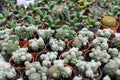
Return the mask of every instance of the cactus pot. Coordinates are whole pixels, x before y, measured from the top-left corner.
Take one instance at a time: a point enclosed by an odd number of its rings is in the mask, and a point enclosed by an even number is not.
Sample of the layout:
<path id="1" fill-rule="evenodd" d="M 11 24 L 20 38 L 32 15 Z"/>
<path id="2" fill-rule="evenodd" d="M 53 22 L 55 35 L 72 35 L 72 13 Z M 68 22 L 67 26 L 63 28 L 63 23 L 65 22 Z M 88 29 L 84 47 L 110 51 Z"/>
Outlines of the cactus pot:
<path id="1" fill-rule="evenodd" d="M 120 19 L 119 21 L 119 26 L 117 30 L 118 33 L 120 33 Z"/>
<path id="2" fill-rule="evenodd" d="M 113 27 L 109 27 L 103 24 L 102 23 L 102 18 L 100 22 L 101 22 L 101 29 L 110 29 L 114 31 L 115 32 L 117 32 L 117 30 L 119 26 L 119 23 L 116 19 L 116 25 Z"/>
<path id="3" fill-rule="evenodd" d="M 17 69 L 21 72 L 23 72 L 25 69 L 24 61 L 23 61 L 18 65 L 19 64 L 15 64 L 15 63 L 12 58 L 12 56 L 9 60 L 9 64 L 13 67 L 15 67 Z M 34 57 L 32 55 L 32 59 L 31 63 L 35 62 L 34 61 Z"/>
<path id="4" fill-rule="evenodd" d="M 64 67 L 68 67 L 71 68 L 72 72 L 72 73 L 71 77 L 67 78 L 61 78 L 63 77 L 58 78 L 54 78 L 52 75 L 52 71 L 54 70 L 54 65 L 49 68 L 50 76 L 50 80 L 73 80 L 74 76 L 76 75 L 75 70 L 74 68 L 67 64 L 64 64 Z"/>
<path id="5" fill-rule="evenodd" d="M 12 54 L 4 54 L 6 55 L 2 55 L 5 61 L 8 62 L 9 62 L 10 57 L 11 59 Z"/>
<path id="6" fill-rule="evenodd" d="M 19 41 L 20 46 L 22 47 L 29 42 L 27 41 Z"/>
<path id="7" fill-rule="evenodd" d="M 46 44 L 43 49 L 35 52 L 30 49 L 29 48 L 29 42 L 27 43 L 22 47 L 24 48 L 28 48 L 28 53 L 33 54 L 31 55 L 35 58 L 38 54 L 44 53 L 46 49 Z"/>
<path id="8" fill-rule="evenodd" d="M 90 44 L 88 41 L 87 46 L 83 47 L 80 49 L 78 50 L 82 51 L 83 55 L 89 50 Z M 71 40 L 67 42 L 67 47 L 68 49 L 72 48 L 72 44 L 74 40 L 74 39 Z"/>

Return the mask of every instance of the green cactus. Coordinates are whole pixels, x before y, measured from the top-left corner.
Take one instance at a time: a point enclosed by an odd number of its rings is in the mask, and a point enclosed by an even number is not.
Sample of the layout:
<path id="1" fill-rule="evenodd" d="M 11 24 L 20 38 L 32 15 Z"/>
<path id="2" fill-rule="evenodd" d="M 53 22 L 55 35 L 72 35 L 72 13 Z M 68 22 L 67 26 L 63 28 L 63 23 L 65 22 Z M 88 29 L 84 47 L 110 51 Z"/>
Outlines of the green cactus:
<path id="1" fill-rule="evenodd" d="M 56 5 L 52 8 L 54 9 L 52 10 L 55 17 L 60 19 L 63 20 L 68 18 L 68 7 L 67 9 L 66 5 Z"/>
<path id="2" fill-rule="evenodd" d="M 115 37 L 112 42 L 112 47 L 114 47 L 118 49 L 119 51 L 120 49 L 120 37 Z"/>
<path id="3" fill-rule="evenodd" d="M 109 16 L 105 16 L 101 19 L 103 20 L 101 21 L 103 25 L 110 27 L 114 27 L 116 25 L 116 21 L 114 17 Z"/>

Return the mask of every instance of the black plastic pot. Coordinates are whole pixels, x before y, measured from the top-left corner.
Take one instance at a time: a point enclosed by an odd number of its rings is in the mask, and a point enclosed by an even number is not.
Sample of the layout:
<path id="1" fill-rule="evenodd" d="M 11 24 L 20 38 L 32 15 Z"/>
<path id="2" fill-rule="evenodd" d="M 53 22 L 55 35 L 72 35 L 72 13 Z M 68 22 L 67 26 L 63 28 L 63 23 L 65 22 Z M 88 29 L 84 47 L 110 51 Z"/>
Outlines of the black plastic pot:
<path id="1" fill-rule="evenodd" d="M 12 55 L 13 54 L 4 54 L 6 55 L 2 55 L 5 61 L 8 62 L 9 62 L 9 60 Z"/>

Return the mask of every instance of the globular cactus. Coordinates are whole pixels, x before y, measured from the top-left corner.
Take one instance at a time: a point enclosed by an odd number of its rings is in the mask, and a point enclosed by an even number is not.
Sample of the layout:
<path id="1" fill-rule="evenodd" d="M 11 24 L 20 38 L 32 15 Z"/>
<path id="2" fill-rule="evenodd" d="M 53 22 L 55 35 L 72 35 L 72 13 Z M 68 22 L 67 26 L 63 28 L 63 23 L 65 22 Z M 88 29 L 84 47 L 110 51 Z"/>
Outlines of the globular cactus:
<path id="1" fill-rule="evenodd" d="M 110 27 L 114 27 L 116 25 L 116 21 L 114 17 L 108 16 L 104 16 L 101 21 L 103 25 Z"/>
<path id="2" fill-rule="evenodd" d="M 115 37 L 112 42 L 112 47 L 114 47 L 118 49 L 119 51 L 120 49 L 120 37 Z"/>
<path id="3" fill-rule="evenodd" d="M 62 20 L 66 19 L 68 16 L 68 7 L 67 9 L 66 5 L 55 5 L 53 8 L 53 10 L 54 16 Z"/>

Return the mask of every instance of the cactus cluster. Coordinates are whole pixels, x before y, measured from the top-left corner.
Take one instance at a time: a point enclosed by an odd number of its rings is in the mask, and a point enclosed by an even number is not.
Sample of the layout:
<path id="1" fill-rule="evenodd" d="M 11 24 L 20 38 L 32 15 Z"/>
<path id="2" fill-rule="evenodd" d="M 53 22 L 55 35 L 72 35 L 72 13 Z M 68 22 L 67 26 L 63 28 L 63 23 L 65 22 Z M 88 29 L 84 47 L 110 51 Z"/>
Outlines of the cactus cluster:
<path id="1" fill-rule="evenodd" d="M 61 56 L 64 61 L 64 63 L 68 64 L 75 65 L 78 60 L 83 60 L 82 52 L 77 50 L 80 50 L 77 48 L 73 48 L 75 47 L 72 48 L 68 51 L 63 53 L 62 56 Z"/>
<path id="2" fill-rule="evenodd" d="M 114 33 L 114 31 L 110 29 L 102 29 L 104 30 L 98 29 L 97 36 L 100 37 L 106 38 L 110 39 L 111 38 L 113 33 Z"/>
<path id="3" fill-rule="evenodd" d="M 61 40 L 56 40 L 58 39 L 51 38 L 49 42 L 49 44 L 52 50 L 55 51 L 63 51 L 65 47 L 65 42 Z"/>
<path id="4" fill-rule="evenodd" d="M 107 50 L 109 47 L 108 42 L 107 44 L 108 39 L 107 38 L 97 37 L 92 41 L 91 46 L 93 48 L 99 47 L 103 50 Z"/>
<path id="5" fill-rule="evenodd" d="M 67 41 L 74 38 L 76 35 L 76 33 L 73 29 L 72 31 L 68 25 L 62 25 L 61 28 L 57 29 L 56 31 L 56 35 L 55 35 L 57 39 L 61 39 L 62 40 Z"/>
<path id="6" fill-rule="evenodd" d="M 48 80 L 48 75 L 49 73 L 48 68 L 44 67 L 41 66 L 39 62 L 29 63 L 28 61 L 26 62 L 25 63 L 25 67 L 26 69 L 25 74 L 28 78 L 28 80 Z"/>
<path id="7" fill-rule="evenodd" d="M 25 64 L 23 63 L 27 61 L 31 62 L 32 60 L 32 55 L 28 53 L 27 52 L 27 48 L 21 48 L 12 53 L 13 55 L 12 54 L 12 58 L 14 62 L 14 63 L 21 66 L 21 64 Z"/>
<path id="8" fill-rule="evenodd" d="M 110 58 L 110 56 L 106 50 L 102 50 L 98 48 L 95 49 L 94 47 L 89 54 L 89 55 L 92 59 L 96 61 L 100 61 L 102 63 L 107 63 Z"/>
<path id="9" fill-rule="evenodd" d="M 4 69 L 2 66 L 0 69 L 0 80 L 14 80 L 16 78 L 16 74 L 17 74 L 14 68 L 9 66 L 5 66 Z"/>
<path id="10" fill-rule="evenodd" d="M 83 72 L 84 73 L 86 77 L 93 78 L 95 73 L 96 73 L 99 67 L 100 65 L 101 67 L 101 63 L 99 61 L 97 62 L 93 60 L 89 62 L 83 61 L 78 61 L 76 65 L 76 66 L 80 73 Z M 83 77 L 83 76 L 82 75 L 82 77 Z"/>
<path id="11" fill-rule="evenodd" d="M 39 58 L 38 56 L 38 59 L 41 63 L 42 61 L 42 66 L 49 67 L 50 67 L 57 58 L 58 54 L 58 52 L 48 52 L 45 54 L 41 54 Z"/>
<path id="12" fill-rule="evenodd" d="M 110 27 L 115 27 L 116 25 L 116 21 L 114 17 L 108 16 L 104 16 L 101 21 L 103 25 Z"/>
<path id="13" fill-rule="evenodd" d="M 84 37 L 85 37 L 89 40 L 93 40 L 94 38 L 94 33 L 86 28 L 82 28 L 78 33 Z"/>
<path id="14" fill-rule="evenodd" d="M 112 47 L 117 48 L 119 51 L 120 49 L 120 37 L 115 37 L 112 42 Z"/>
<path id="15" fill-rule="evenodd" d="M 37 31 L 38 36 L 43 38 L 44 40 L 48 40 L 52 37 L 55 32 L 55 31 L 50 28 L 46 29 L 38 30 Z"/>
<path id="16" fill-rule="evenodd" d="M 60 79 L 59 80 L 63 78 L 64 80 L 64 78 L 68 78 L 72 75 L 72 71 L 70 67 L 66 66 L 64 66 L 64 61 L 62 60 L 57 60 L 53 62 L 55 63 L 54 64 L 49 70 L 51 78 L 52 77 L 56 79 Z"/>
<path id="17" fill-rule="evenodd" d="M 80 49 L 87 46 L 88 45 L 88 41 L 87 37 L 83 37 L 80 33 L 78 36 L 74 38 L 74 40 L 72 44 L 73 47 L 78 47 Z"/>
<path id="18" fill-rule="evenodd" d="M 16 27 L 15 28 L 15 32 L 16 34 L 19 38 L 19 40 L 28 40 L 34 37 L 34 33 L 37 31 L 37 27 L 33 26 L 27 26 L 29 27 L 23 26 L 18 26 Z"/>
<path id="19" fill-rule="evenodd" d="M 30 39 L 29 42 L 29 48 L 28 49 L 33 51 L 34 52 L 40 51 L 40 50 L 44 48 L 45 44 L 43 39 L 40 37 L 39 39 L 33 38 L 35 39 Z"/>

